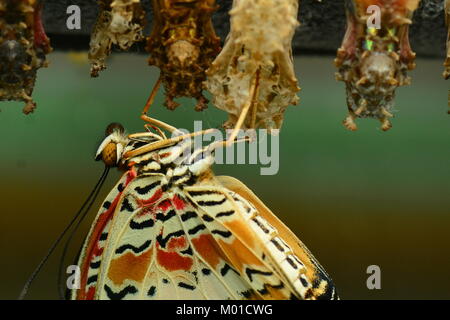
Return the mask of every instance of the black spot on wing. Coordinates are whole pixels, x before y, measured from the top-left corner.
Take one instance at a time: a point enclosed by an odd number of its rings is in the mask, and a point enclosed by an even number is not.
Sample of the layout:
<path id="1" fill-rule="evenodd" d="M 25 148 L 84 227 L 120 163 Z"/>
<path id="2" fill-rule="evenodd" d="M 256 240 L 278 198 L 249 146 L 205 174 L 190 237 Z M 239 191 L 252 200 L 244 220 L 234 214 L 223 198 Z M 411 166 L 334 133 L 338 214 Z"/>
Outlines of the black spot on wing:
<path id="1" fill-rule="evenodd" d="M 197 202 L 198 205 L 203 206 L 214 206 L 223 204 L 227 199 L 226 197 L 223 197 L 223 199 L 216 201 L 212 200 L 208 201 L 204 201 L 202 200 Z"/>
<path id="2" fill-rule="evenodd" d="M 122 200 L 122 204 L 120 210 L 120 211 L 124 211 L 133 212 L 134 210 L 133 206 L 131 204 L 128 199 L 129 198 L 124 198 L 123 202 Z"/>
<path id="3" fill-rule="evenodd" d="M 197 176 L 196 176 L 192 174 L 193 175 L 190 175 L 188 180 L 186 180 L 183 184 L 187 186 L 192 186 L 196 184 L 198 179 Z"/>
<path id="4" fill-rule="evenodd" d="M 118 191 L 121 192 L 125 189 L 124 188 L 123 183 L 120 183 L 118 186 Z"/>
<path id="5" fill-rule="evenodd" d="M 179 237 L 185 235 L 184 230 L 178 230 L 178 231 L 170 233 L 165 237 L 161 237 L 163 236 L 160 234 L 156 237 L 156 241 L 160 244 L 161 247 L 165 248 L 168 241 L 173 237 Z"/>
<path id="6" fill-rule="evenodd" d="M 282 252 L 284 252 L 285 251 L 283 247 L 279 244 L 277 240 L 273 239 L 271 241 L 275 246 L 276 248 Z"/>
<path id="7" fill-rule="evenodd" d="M 129 285 L 120 291 L 118 292 L 114 292 L 107 284 L 106 286 L 105 284 L 104 289 L 106 292 L 109 299 L 114 300 L 122 300 L 126 295 L 130 294 L 134 294 L 138 292 L 138 291 L 135 286 Z"/>
<path id="8" fill-rule="evenodd" d="M 109 209 L 110 205 L 111 207 L 111 202 L 107 201 L 106 200 L 103 204 L 103 208 L 108 209 Z"/>
<path id="9" fill-rule="evenodd" d="M 161 182 L 158 180 L 144 187 L 139 187 L 139 186 L 134 189 L 138 194 L 143 195 L 149 193 L 151 190 L 160 185 Z"/>
<path id="10" fill-rule="evenodd" d="M 96 262 L 91 262 L 89 266 L 90 266 L 91 269 L 97 269 L 99 268 L 101 264 L 101 260 L 100 260 Z"/>
<path id="11" fill-rule="evenodd" d="M 211 270 L 207 268 L 204 268 L 201 270 L 204 275 L 209 275 L 211 272 Z"/>
<path id="12" fill-rule="evenodd" d="M 269 231 L 258 219 L 255 218 L 251 220 L 254 221 L 263 232 L 267 234 L 269 233 Z"/>
<path id="13" fill-rule="evenodd" d="M 255 293 L 253 289 L 248 289 L 250 290 L 242 291 L 241 293 L 244 298 L 248 299 L 252 297 L 252 295 L 253 297 Z"/>
<path id="14" fill-rule="evenodd" d="M 181 289 L 182 288 L 193 291 L 196 288 L 193 286 L 183 282 L 179 282 L 178 285 Z"/>
<path id="15" fill-rule="evenodd" d="M 298 269 L 297 263 L 296 265 L 295 262 L 289 257 L 287 257 L 286 260 L 294 269 Z"/>
<path id="16" fill-rule="evenodd" d="M 215 217 L 218 218 L 226 216 L 230 216 L 234 214 L 236 212 L 233 210 L 228 210 L 230 211 L 226 211 L 217 213 Z"/>
<path id="17" fill-rule="evenodd" d="M 206 229 L 206 226 L 202 224 L 200 224 L 189 230 L 188 229 L 188 233 L 191 235 L 194 235 L 200 231 Z"/>
<path id="18" fill-rule="evenodd" d="M 304 287 L 308 287 L 309 285 L 307 281 L 307 280 L 302 277 L 300 277 L 300 281 Z"/>
<path id="19" fill-rule="evenodd" d="M 172 181 L 175 182 L 185 177 L 187 177 L 188 172 L 188 168 L 186 166 L 185 171 L 178 175 L 174 175 L 172 178 Z"/>
<path id="20" fill-rule="evenodd" d="M 209 195 L 217 194 L 221 195 L 222 193 L 218 191 L 209 190 L 205 190 L 203 191 L 189 191 L 189 194 L 194 197 L 198 196 Z"/>
<path id="21" fill-rule="evenodd" d="M 258 291 L 261 295 L 265 295 L 269 294 L 269 290 L 267 289 L 271 288 L 279 290 L 284 288 L 284 285 L 281 281 L 280 284 L 276 285 L 272 285 L 267 283 L 264 284 L 263 289 L 258 290 Z"/>
<path id="22" fill-rule="evenodd" d="M 202 217 L 203 220 L 207 222 L 210 222 L 215 220 L 210 216 L 206 214 L 205 213 Z"/>
<path id="23" fill-rule="evenodd" d="M 225 263 L 223 267 L 221 268 L 220 272 L 222 276 L 224 276 L 229 272 L 227 271 L 232 271 L 236 273 L 238 275 L 240 275 L 236 270 L 231 267 L 230 266 L 229 264 Z"/>
<path id="24" fill-rule="evenodd" d="M 130 250 L 137 254 L 142 252 L 150 246 L 151 242 L 151 240 L 148 240 L 140 246 L 138 247 L 136 247 L 130 244 L 126 244 L 119 247 L 115 250 L 116 255 L 117 254 L 120 254 L 127 250 Z"/>
<path id="25" fill-rule="evenodd" d="M 172 218 L 172 217 L 176 216 L 176 214 L 175 210 L 170 210 L 167 214 L 159 213 L 156 214 L 156 219 L 160 221 L 165 222 Z"/>
<path id="26" fill-rule="evenodd" d="M 185 250 L 179 252 L 182 253 L 182 254 L 192 256 L 193 254 L 192 248 L 190 246 Z"/>
<path id="27" fill-rule="evenodd" d="M 88 277 L 87 281 L 87 285 L 97 282 L 98 276 L 99 275 L 91 275 L 93 276 Z"/>
<path id="28" fill-rule="evenodd" d="M 147 294 L 147 295 L 151 297 L 155 295 L 156 291 L 156 287 L 155 286 L 151 286 Z"/>
<path id="29" fill-rule="evenodd" d="M 212 230 L 213 235 L 214 234 L 217 234 L 225 238 L 228 238 L 232 236 L 232 233 L 229 231 L 216 230 Z"/>
<path id="30" fill-rule="evenodd" d="M 262 271 L 255 269 L 250 268 L 246 268 L 245 273 L 246 271 L 246 274 L 250 280 L 251 281 L 253 281 L 253 275 L 257 274 L 266 276 L 270 276 L 274 273 L 267 271 L 269 272 Z"/>
<path id="31" fill-rule="evenodd" d="M 198 216 L 196 212 L 192 211 L 188 211 L 184 213 L 181 216 L 181 220 L 184 222 L 192 218 L 194 218 Z"/>
<path id="32" fill-rule="evenodd" d="M 109 233 L 105 232 L 101 234 L 99 238 L 99 241 L 103 241 L 107 239 L 108 235 L 108 234 Z"/>
<path id="33" fill-rule="evenodd" d="M 149 219 L 139 223 L 134 221 L 135 220 L 131 220 L 129 225 L 131 229 L 140 230 L 147 228 L 150 228 L 154 226 L 154 221 L 153 219 Z"/>

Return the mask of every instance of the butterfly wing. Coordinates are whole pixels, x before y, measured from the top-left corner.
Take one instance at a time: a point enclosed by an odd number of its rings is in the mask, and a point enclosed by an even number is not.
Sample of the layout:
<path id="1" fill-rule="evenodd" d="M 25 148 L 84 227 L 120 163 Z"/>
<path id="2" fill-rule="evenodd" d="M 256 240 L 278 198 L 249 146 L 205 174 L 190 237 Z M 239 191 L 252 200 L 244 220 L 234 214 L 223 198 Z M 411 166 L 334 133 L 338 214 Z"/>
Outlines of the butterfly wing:
<path id="1" fill-rule="evenodd" d="M 331 294 L 331 282 L 315 259 L 289 229 L 280 221 L 241 183 L 231 178 L 210 179 L 199 185 L 167 190 L 164 186 L 164 176 L 159 174 L 146 174 L 136 177 L 131 171 L 124 175 L 105 201 L 90 232 L 80 257 L 81 277 L 81 290 L 72 294 L 72 298 L 85 299 L 266 299 L 324 298 Z"/>
<path id="2" fill-rule="evenodd" d="M 80 288 L 72 290 L 71 299 L 93 299 L 95 295 L 103 252 L 105 247 L 111 224 L 111 221 L 119 204 L 121 197 L 126 187 L 132 180 L 135 176 L 130 172 L 126 172 L 105 199 L 92 225 L 81 251 L 78 262 L 80 269 Z"/>
<path id="3" fill-rule="evenodd" d="M 185 198 L 184 193 L 176 188 L 165 190 L 163 184 L 164 176 L 157 174 L 141 175 L 129 182 L 121 195 L 110 223 L 107 237 L 104 242 L 94 297 L 98 299 L 243 299 L 251 288 L 232 267 L 226 255 L 216 244 L 210 232 L 205 228 L 201 215 L 197 214 L 197 209 Z"/>
<path id="4" fill-rule="evenodd" d="M 302 268 L 302 274 L 304 274 L 308 282 L 312 283 L 311 292 L 314 298 L 333 299 L 337 298 L 337 294 L 333 282 L 324 269 L 307 248 L 285 224 L 271 212 L 271 211 L 250 189 L 237 179 L 226 176 L 220 176 L 216 178 L 222 186 L 238 195 L 246 201 L 248 205 L 252 206 L 257 212 L 261 220 L 274 228 L 277 232 L 278 236 L 273 238 L 281 244 L 285 243 L 291 250 L 294 256 L 298 258 L 304 266 L 304 271 Z M 279 246 L 275 244 L 276 249 L 270 246 L 273 255 L 279 254 Z"/>

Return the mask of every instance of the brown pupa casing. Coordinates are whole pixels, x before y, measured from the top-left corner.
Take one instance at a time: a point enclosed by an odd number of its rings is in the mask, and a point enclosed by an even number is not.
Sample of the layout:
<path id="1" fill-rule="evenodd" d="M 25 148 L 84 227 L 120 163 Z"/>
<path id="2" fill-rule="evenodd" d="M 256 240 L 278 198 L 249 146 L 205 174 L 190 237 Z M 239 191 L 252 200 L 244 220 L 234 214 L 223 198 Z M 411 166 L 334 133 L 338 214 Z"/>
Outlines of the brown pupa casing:
<path id="1" fill-rule="evenodd" d="M 392 127 L 390 120 L 394 105 L 395 91 L 398 86 L 408 85 L 411 81 L 406 72 L 415 68 L 415 55 L 412 51 L 409 43 L 408 32 L 413 13 L 418 5 L 419 0 L 346 0 L 347 30 L 341 47 L 338 51 L 335 63 L 338 68 L 336 79 L 346 82 L 348 116 L 343 122 L 346 128 L 353 131 L 358 129 L 354 119 L 368 117 L 378 119 L 381 123 L 381 130 L 386 131 Z M 368 23 L 371 15 L 367 12 L 370 6 L 377 6 L 380 11 L 380 28 L 369 27 Z"/>
<path id="2" fill-rule="evenodd" d="M 44 31 L 41 18 L 42 4 L 35 0 L 0 0 L 0 101 L 5 100 L 25 101 L 25 106 L 22 111 L 26 114 L 32 113 L 36 107 L 36 103 L 33 101 L 32 96 L 37 74 L 37 70 L 42 67 L 47 67 L 48 63 L 45 55 L 51 52 L 50 42 Z"/>
<path id="3" fill-rule="evenodd" d="M 210 66 L 212 61 L 220 51 L 220 40 L 216 35 L 210 18 L 217 7 L 214 0 L 179 0 L 175 1 L 159 0 L 152 0 L 154 19 L 152 34 L 147 39 L 146 50 L 150 53 L 149 64 L 156 66 L 160 69 L 160 76 L 165 88 L 166 96 L 165 106 L 172 111 L 180 105 L 173 100 L 177 97 L 191 97 L 197 99 L 195 110 L 200 111 L 207 108 L 208 101 L 203 94 L 203 82 L 206 78 L 205 72 Z"/>

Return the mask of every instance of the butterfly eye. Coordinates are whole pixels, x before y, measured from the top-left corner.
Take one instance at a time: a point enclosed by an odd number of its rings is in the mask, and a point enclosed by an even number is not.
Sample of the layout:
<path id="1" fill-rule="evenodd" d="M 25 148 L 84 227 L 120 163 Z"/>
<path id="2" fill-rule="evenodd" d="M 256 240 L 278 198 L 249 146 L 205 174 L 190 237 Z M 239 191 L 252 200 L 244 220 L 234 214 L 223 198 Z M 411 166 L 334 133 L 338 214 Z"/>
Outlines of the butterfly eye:
<path id="1" fill-rule="evenodd" d="M 117 149 L 120 144 L 117 144 L 113 142 L 109 142 L 101 152 L 101 158 L 103 162 L 104 162 L 106 166 L 111 167 L 116 166 L 118 161 L 118 154 Z"/>
<path id="2" fill-rule="evenodd" d="M 122 125 L 118 123 L 112 123 L 107 126 L 105 131 L 106 137 L 99 147 L 96 154 L 96 160 L 102 160 L 106 166 L 110 167 L 117 166 L 118 163 L 122 155 L 125 146 L 128 142 L 128 138 Z"/>

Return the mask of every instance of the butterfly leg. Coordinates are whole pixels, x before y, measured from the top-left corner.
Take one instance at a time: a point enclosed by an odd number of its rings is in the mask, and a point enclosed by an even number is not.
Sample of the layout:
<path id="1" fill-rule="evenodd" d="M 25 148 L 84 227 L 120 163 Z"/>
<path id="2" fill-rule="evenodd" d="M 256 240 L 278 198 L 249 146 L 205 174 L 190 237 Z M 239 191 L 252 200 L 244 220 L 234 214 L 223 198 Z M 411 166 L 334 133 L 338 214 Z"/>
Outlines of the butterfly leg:
<path id="1" fill-rule="evenodd" d="M 172 133 L 178 131 L 178 129 L 170 125 L 156 119 L 150 117 L 145 114 L 142 114 L 140 118 L 145 121 L 149 123 L 154 126 L 159 127 L 157 128 L 162 128 Z"/>
<path id="2" fill-rule="evenodd" d="M 153 103 L 156 95 L 160 86 L 162 80 L 160 76 L 155 84 L 147 101 L 142 112 L 143 115 L 146 115 L 150 107 Z"/>
<path id="3" fill-rule="evenodd" d="M 250 98 L 244 105 L 241 111 L 241 113 L 232 132 L 230 136 L 227 140 L 227 146 L 229 146 L 233 144 L 233 142 L 236 138 L 240 129 L 241 129 L 243 125 L 249 110 L 254 106 L 256 102 L 255 101 L 258 93 L 259 83 L 259 76 L 260 70 L 258 69 L 255 76 L 252 80 L 252 82 L 250 86 L 250 92 L 249 96 Z"/>
<path id="4" fill-rule="evenodd" d="M 344 118 L 343 124 L 347 129 L 351 131 L 355 131 L 358 129 L 356 124 L 354 121 L 357 117 L 357 116 L 354 112 L 350 110 L 349 113 L 349 114 L 345 120 Z"/>

